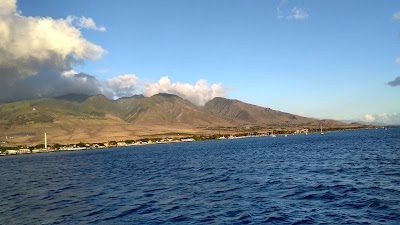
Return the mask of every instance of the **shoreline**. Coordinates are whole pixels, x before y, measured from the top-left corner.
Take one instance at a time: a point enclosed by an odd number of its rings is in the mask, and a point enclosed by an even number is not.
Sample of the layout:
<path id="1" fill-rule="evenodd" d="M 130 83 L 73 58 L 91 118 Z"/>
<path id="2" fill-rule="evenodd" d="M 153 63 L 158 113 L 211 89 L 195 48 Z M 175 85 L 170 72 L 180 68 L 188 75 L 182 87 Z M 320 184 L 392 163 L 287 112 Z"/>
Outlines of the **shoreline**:
<path id="1" fill-rule="evenodd" d="M 194 142 L 216 140 L 232 140 L 237 139 L 250 138 L 271 137 L 271 138 L 303 135 L 305 136 L 309 135 L 313 135 L 321 132 L 315 131 L 308 133 L 276 134 L 260 134 L 237 136 L 227 135 L 223 134 L 219 134 L 209 135 L 208 138 L 199 138 L 195 139 L 194 137 L 199 137 L 194 135 L 191 137 L 184 137 L 180 139 L 171 139 L 173 138 L 162 139 L 155 141 L 150 141 L 158 138 L 146 138 L 149 140 L 147 142 L 138 140 L 133 141 L 129 144 L 123 141 L 115 142 L 117 141 L 109 141 L 114 143 L 114 145 L 105 145 L 99 146 L 98 143 L 86 144 L 85 143 L 86 147 L 62 147 L 58 149 L 50 149 L 52 148 L 44 149 L 30 149 L 26 148 L 14 149 L 5 150 L 0 153 L 0 157 L 5 156 L 26 155 L 31 154 L 52 153 L 61 152 L 82 151 L 95 150 L 108 149 L 137 146 L 141 146 L 161 144 L 170 144 L 177 143 Z M 344 129 L 340 130 L 325 131 L 324 133 L 327 134 L 333 132 L 351 131 L 358 130 L 383 129 L 374 127 L 372 128 Z"/>

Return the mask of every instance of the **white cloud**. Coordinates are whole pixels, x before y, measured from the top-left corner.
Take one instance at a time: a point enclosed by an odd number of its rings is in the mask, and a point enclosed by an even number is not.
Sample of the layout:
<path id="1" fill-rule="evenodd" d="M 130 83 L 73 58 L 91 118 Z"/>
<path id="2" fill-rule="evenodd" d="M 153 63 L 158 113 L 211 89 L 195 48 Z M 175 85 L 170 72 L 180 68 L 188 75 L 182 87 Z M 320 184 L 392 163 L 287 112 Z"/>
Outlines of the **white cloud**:
<path id="1" fill-rule="evenodd" d="M 67 70 L 69 71 L 65 71 L 61 74 L 66 77 L 71 77 L 75 75 L 76 74 L 77 74 L 79 73 L 74 70 Z"/>
<path id="2" fill-rule="evenodd" d="M 89 17 L 80 17 L 70 16 L 66 19 L 72 24 L 75 23 L 76 26 L 80 28 L 83 28 L 90 29 L 102 32 L 104 32 L 106 31 L 106 27 L 102 26 L 97 26 L 93 19 Z"/>
<path id="3" fill-rule="evenodd" d="M 295 6 L 294 5 L 294 8 L 289 0 L 281 0 L 279 3 L 279 4 L 276 9 L 277 9 L 277 17 L 278 19 L 295 20 L 304 20 L 308 18 L 309 16 L 308 12 L 303 8 Z"/>
<path id="4" fill-rule="evenodd" d="M 165 77 L 161 77 L 159 81 L 155 83 L 149 82 L 145 83 L 141 91 L 146 96 L 151 96 L 155 94 L 161 93 L 165 93 L 174 94 L 186 99 L 197 105 L 203 105 L 210 100 L 216 97 L 225 97 L 227 94 L 227 89 L 222 87 L 220 83 L 216 84 L 208 85 L 207 81 L 202 79 L 196 82 L 194 85 L 190 84 L 177 82 L 172 84 L 170 80 L 166 75 Z"/>
<path id="5" fill-rule="evenodd" d="M 178 82 L 172 83 L 168 77 L 162 77 L 158 82 L 141 84 L 139 78 L 133 74 L 126 74 L 109 79 L 102 83 L 95 77 L 89 74 L 81 73 L 74 70 L 75 65 L 86 60 L 95 60 L 107 53 L 102 47 L 85 39 L 81 32 L 81 28 L 87 28 L 101 31 L 105 31 L 105 27 L 98 27 L 92 18 L 70 16 L 64 19 L 55 19 L 48 17 L 25 17 L 18 12 L 16 0 L 0 0 L 0 101 L 11 101 L 44 97 L 51 97 L 74 93 L 93 95 L 94 94 L 103 94 L 111 98 L 129 96 L 137 92 L 149 96 L 159 93 L 166 93 L 175 94 L 188 100 L 198 105 L 203 105 L 214 97 L 225 97 L 228 91 L 219 84 L 208 85 L 207 80 L 200 80 L 193 84 L 182 83 Z"/>
<path id="6" fill-rule="evenodd" d="M 398 58 L 395 58 L 395 62 L 398 63 L 400 63 L 400 57 L 396 57 Z"/>
<path id="7" fill-rule="evenodd" d="M 399 11 L 395 13 L 394 13 L 392 17 L 394 20 L 400 20 L 400 11 Z"/>
<path id="8" fill-rule="evenodd" d="M 0 0 L 0 94 L 0 100 L 13 100 L 28 97 L 33 98 L 42 90 L 52 97 L 50 90 L 54 90 L 54 93 L 61 93 L 63 89 L 68 90 L 70 89 L 60 83 L 76 63 L 87 59 L 94 60 L 103 56 L 107 52 L 102 47 L 87 40 L 83 37 L 79 28 L 74 26 L 72 16 L 65 19 L 55 19 L 48 17 L 26 17 L 19 14 L 15 0 Z M 36 82 L 37 89 L 32 89 L 30 82 Z M 53 83 L 62 86 L 49 88 Z M 14 91 L 15 89 L 20 90 L 25 89 L 20 93 Z M 89 19 L 86 25 L 91 26 Z M 37 77 L 34 79 L 27 79 L 31 77 Z M 39 79 L 45 79 L 40 82 Z M 33 93 L 27 93 L 28 90 Z M 25 93 L 23 97 L 21 93 Z"/>
<path id="9" fill-rule="evenodd" d="M 17 12 L 16 7 L 16 0 L 1 0 L 0 3 L 0 15 L 4 15 L 15 14 Z"/>
<path id="10" fill-rule="evenodd" d="M 98 59 L 107 52 L 103 48 L 88 41 L 82 37 L 81 33 L 76 27 L 72 26 L 69 19 L 54 19 L 47 17 L 30 17 L 16 16 L 16 6 L 12 7 L 13 0 L 2 0 L 1 5 L 5 5 L 8 7 L 3 7 L 2 12 L 7 12 L 0 15 L 0 52 L 2 57 L 0 59 L 0 68 L 7 68 L 14 71 L 14 75 L 21 76 L 26 76 L 33 75 L 38 72 L 38 66 L 42 65 L 58 67 L 68 67 L 72 57 L 77 60 L 88 59 Z"/>
<path id="11" fill-rule="evenodd" d="M 286 17 L 287 19 L 292 20 L 290 19 L 299 20 L 303 20 L 308 18 L 309 16 L 307 12 L 302 8 L 294 7 L 292 10 L 290 15 Z"/>
<path id="12" fill-rule="evenodd" d="M 384 121 L 388 121 L 390 116 L 390 115 L 386 113 L 383 113 L 378 115 L 378 119 Z"/>
<path id="13" fill-rule="evenodd" d="M 366 114 L 363 119 L 364 121 L 369 122 L 381 123 L 385 124 L 394 125 L 400 125 L 400 113 L 383 113 L 374 115 L 368 114 Z"/>
<path id="14" fill-rule="evenodd" d="M 132 74 L 127 74 L 116 77 L 110 79 L 105 82 L 104 87 L 109 90 L 112 94 L 114 98 L 132 96 L 134 92 L 139 84 L 139 79 L 136 75 Z"/>
<path id="15" fill-rule="evenodd" d="M 364 121 L 370 122 L 374 122 L 375 121 L 375 117 L 374 116 L 370 114 L 366 114 L 364 117 Z"/>

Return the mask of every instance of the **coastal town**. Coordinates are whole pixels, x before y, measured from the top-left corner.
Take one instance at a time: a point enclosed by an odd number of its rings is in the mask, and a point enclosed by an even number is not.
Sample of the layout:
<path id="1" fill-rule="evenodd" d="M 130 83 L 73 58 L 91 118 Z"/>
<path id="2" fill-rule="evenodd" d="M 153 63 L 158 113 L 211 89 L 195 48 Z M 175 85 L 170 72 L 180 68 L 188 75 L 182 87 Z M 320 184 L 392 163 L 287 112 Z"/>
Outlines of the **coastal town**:
<path id="1" fill-rule="evenodd" d="M 313 133 L 318 133 L 323 134 L 325 133 L 319 130 L 302 128 L 291 131 L 291 132 L 279 130 L 270 130 L 263 132 L 251 132 L 228 134 L 196 135 L 186 135 L 177 133 L 175 136 L 162 138 L 158 137 L 148 137 L 135 140 L 111 141 L 96 143 L 86 143 L 82 142 L 71 144 L 48 144 L 47 134 L 44 134 L 43 144 L 39 144 L 34 146 L 4 146 L 7 144 L 4 140 L 0 144 L 0 156 L 17 155 L 25 154 L 46 153 L 66 151 L 73 151 L 88 150 L 112 148 L 158 144 L 189 142 L 211 140 L 224 140 L 245 138 L 264 137 L 278 137 L 276 136 L 287 137 L 290 135 L 307 135 Z M 357 129 L 370 129 L 372 128 L 377 129 L 379 128 L 370 126 Z M 327 131 L 334 131 L 349 130 L 349 129 L 331 129 Z M 389 129 L 386 127 L 382 127 L 382 129 Z M 12 139 L 12 137 L 7 137 L 7 139 Z"/>
<path id="2" fill-rule="evenodd" d="M 7 144 L 4 140 L 0 146 L 0 156 L 25 154 L 44 153 L 64 151 L 73 151 L 86 150 L 111 148 L 156 144 L 162 144 L 173 143 L 188 142 L 208 140 L 215 140 L 234 139 L 256 137 L 276 137 L 277 135 L 288 136 L 287 132 L 270 130 L 265 132 L 249 132 L 243 133 L 227 134 L 197 135 L 180 135 L 178 134 L 173 137 L 168 137 L 164 138 L 154 137 L 144 138 L 137 140 L 112 141 L 97 143 L 87 143 L 81 142 L 73 144 L 55 144 L 49 145 L 46 132 L 44 135 L 43 144 L 39 144 L 34 146 L 16 146 L 10 147 L 2 146 Z M 308 135 L 309 129 L 298 129 L 290 133 L 292 135 L 299 134 Z M 13 137 L 7 137 L 8 139 Z"/>

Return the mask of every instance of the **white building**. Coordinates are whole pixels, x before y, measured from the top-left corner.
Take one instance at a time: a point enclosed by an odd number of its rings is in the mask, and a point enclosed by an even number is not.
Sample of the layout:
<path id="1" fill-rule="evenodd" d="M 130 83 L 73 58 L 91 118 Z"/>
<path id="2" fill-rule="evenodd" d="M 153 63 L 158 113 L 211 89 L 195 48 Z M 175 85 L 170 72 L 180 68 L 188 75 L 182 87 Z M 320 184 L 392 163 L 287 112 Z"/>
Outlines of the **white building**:
<path id="1" fill-rule="evenodd" d="M 10 155 L 14 155 L 17 154 L 17 150 L 6 150 L 6 152 L 5 150 L 6 154 Z"/>

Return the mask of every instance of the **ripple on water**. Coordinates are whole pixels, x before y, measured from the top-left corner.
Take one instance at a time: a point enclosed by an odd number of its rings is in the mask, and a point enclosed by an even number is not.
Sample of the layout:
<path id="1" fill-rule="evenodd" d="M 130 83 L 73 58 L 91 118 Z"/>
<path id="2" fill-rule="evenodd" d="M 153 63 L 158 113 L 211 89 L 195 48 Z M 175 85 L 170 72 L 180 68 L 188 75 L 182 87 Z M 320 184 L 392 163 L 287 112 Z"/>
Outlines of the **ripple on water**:
<path id="1" fill-rule="evenodd" d="M 323 135 L 304 135 L 272 138 L 257 138 L 157 145 L 113 149 L 4 157 L 0 158 L 2 168 L 9 168 L 14 173 L 0 173 L 0 224 L 149 224 L 202 224 L 206 223 L 225 224 L 267 223 L 272 224 L 400 224 L 400 150 L 399 145 L 400 129 L 387 130 L 370 130 L 327 133 Z"/>

